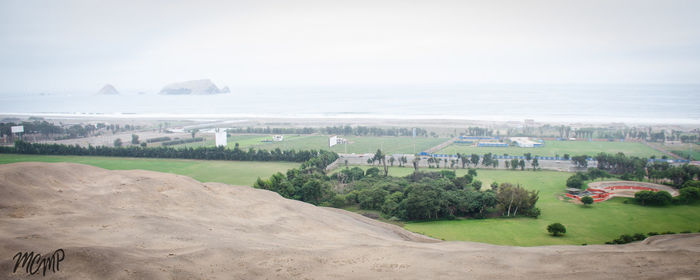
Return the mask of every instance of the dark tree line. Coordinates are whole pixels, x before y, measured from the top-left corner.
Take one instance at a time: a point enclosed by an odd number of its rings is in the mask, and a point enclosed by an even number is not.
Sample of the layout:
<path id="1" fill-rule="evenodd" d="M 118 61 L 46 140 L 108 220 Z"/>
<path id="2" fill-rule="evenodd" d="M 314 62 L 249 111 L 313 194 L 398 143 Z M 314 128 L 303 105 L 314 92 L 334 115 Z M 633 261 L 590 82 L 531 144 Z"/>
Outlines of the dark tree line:
<path id="1" fill-rule="evenodd" d="M 645 169 L 648 163 L 646 158 L 633 157 L 628 157 L 621 153 L 614 154 L 600 153 L 594 158 L 597 162 L 597 168 L 608 172 L 612 174 L 621 175 L 621 178 L 625 180 L 632 179 L 640 180 L 644 178 L 646 174 Z"/>
<path id="2" fill-rule="evenodd" d="M 60 126 L 55 125 L 51 123 L 41 120 L 36 120 L 31 122 L 11 123 L 13 122 L 5 123 L 0 123 L 0 136 L 9 135 L 7 136 L 12 136 L 11 129 L 12 126 L 24 126 L 24 134 L 40 134 L 44 136 L 59 134 L 63 134 L 65 130 Z M 90 128 L 84 128 L 86 130 Z"/>
<path id="3" fill-rule="evenodd" d="M 351 135 L 358 136 L 413 136 L 413 128 L 397 128 L 393 127 L 387 128 L 374 127 L 356 126 L 354 127 L 347 125 L 345 126 L 332 126 L 316 128 L 311 127 L 295 128 L 281 128 L 259 127 L 233 128 L 228 128 L 226 132 L 233 133 L 280 134 L 311 134 L 315 133 L 326 134 L 333 134 L 351 136 Z M 420 128 L 416 128 L 416 136 L 427 137 L 428 133 L 427 130 Z"/>
<path id="4" fill-rule="evenodd" d="M 33 121 L 0 123 L 0 136 L 8 135 L 12 138 L 11 127 L 20 125 L 24 127 L 24 134 L 38 134 L 47 138 L 50 136 L 56 140 L 86 137 L 97 134 L 101 130 L 107 130 L 116 133 L 122 131 L 132 131 L 139 128 L 138 126 L 134 126 L 127 124 L 123 126 L 116 124 L 110 124 L 108 125 L 103 123 L 91 124 L 76 124 L 68 126 L 62 126 L 53 124 L 41 119 L 33 119 Z"/>
<path id="5" fill-rule="evenodd" d="M 67 155 L 90 156 L 132 157 L 149 158 L 169 158 L 215 160 L 263 161 L 281 161 L 300 162 L 315 167 L 324 168 L 338 158 L 337 153 L 321 150 L 309 150 L 303 151 L 275 149 L 271 151 L 251 148 L 246 151 L 238 148 L 228 149 L 221 147 L 173 148 L 169 147 L 146 147 L 134 146 L 124 147 L 90 146 L 86 148 L 75 145 L 49 144 L 28 143 L 23 141 L 16 141 L 14 147 L 0 147 L 0 153 L 36 154 L 45 155 Z"/>

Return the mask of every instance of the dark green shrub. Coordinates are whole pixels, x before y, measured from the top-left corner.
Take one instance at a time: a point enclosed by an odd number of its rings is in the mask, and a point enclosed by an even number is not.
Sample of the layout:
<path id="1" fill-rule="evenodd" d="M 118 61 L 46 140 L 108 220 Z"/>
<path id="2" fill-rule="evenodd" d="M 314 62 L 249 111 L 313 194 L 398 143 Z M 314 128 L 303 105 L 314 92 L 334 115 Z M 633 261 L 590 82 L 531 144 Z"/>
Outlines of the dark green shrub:
<path id="1" fill-rule="evenodd" d="M 592 197 L 588 196 L 583 196 L 585 197 L 581 198 L 581 202 L 585 205 L 583 206 L 588 206 L 594 203 L 594 199 Z"/>
<path id="2" fill-rule="evenodd" d="M 547 231 L 550 233 L 554 236 L 557 236 L 562 235 L 566 233 L 566 229 L 565 226 L 560 223 L 554 223 L 549 225 L 548 224 Z"/>

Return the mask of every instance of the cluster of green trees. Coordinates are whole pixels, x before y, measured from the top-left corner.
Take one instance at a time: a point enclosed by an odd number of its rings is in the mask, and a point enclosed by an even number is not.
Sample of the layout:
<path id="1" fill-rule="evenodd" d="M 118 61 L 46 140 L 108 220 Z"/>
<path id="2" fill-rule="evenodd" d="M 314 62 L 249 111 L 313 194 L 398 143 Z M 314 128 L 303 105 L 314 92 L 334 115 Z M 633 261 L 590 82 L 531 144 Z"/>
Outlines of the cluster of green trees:
<path id="1" fill-rule="evenodd" d="M 635 193 L 635 198 L 636 202 L 643 206 L 647 205 L 656 206 L 664 206 L 670 204 L 672 200 L 672 197 L 670 193 L 666 191 L 640 191 Z"/>
<path id="2" fill-rule="evenodd" d="M 60 134 L 64 134 L 64 129 L 60 126 L 55 125 L 51 123 L 41 120 L 36 120 L 29 122 L 23 122 L 13 123 L 15 122 L 0 123 L 0 136 L 4 136 L 6 135 L 12 137 L 11 128 L 13 126 L 17 126 L 19 125 L 24 126 L 24 133 L 33 133 L 40 134 L 44 136 Z"/>
<path id="3" fill-rule="evenodd" d="M 447 219 L 457 217 L 472 217 L 481 218 L 491 215 L 516 216 L 516 215 L 536 217 L 541 213 L 535 206 L 538 199 L 538 193 L 507 183 L 493 185 L 491 190 L 481 191 L 482 182 L 473 179 L 477 170 L 470 170 L 470 173 L 457 178 L 454 171 L 444 170 L 437 172 L 416 172 L 404 177 L 387 176 L 375 166 L 364 171 L 359 167 L 347 168 L 328 177 L 320 170 L 308 170 L 303 168 L 289 170 L 286 174 L 278 173 L 265 180 L 259 178 L 253 187 L 275 191 L 284 197 L 327 206 L 340 207 L 355 205 L 362 209 L 380 211 L 386 218 L 406 220 L 424 220 Z"/>
<path id="4" fill-rule="evenodd" d="M 612 154 L 600 153 L 594 157 L 596 158 L 598 170 L 599 169 L 606 171 L 612 174 L 622 175 L 621 178 L 626 180 L 633 179 L 640 180 L 644 178 L 646 174 L 645 169 L 648 163 L 648 159 L 632 156 L 633 157 L 628 157 L 622 153 Z"/>
<path id="5" fill-rule="evenodd" d="M 700 170 L 697 166 L 686 164 L 679 166 L 674 166 L 666 162 L 649 162 L 646 158 L 632 157 L 627 157 L 622 153 L 613 154 L 600 153 L 594 158 L 598 161 L 597 168 L 589 168 L 587 173 L 580 172 L 573 175 L 567 181 L 567 186 L 574 188 L 581 188 L 584 180 L 593 180 L 600 178 L 615 177 L 624 180 L 636 180 L 640 181 L 646 179 L 670 185 L 679 188 L 685 183 L 694 179 L 700 177 Z M 585 160 L 586 156 L 572 157 L 579 167 L 586 167 Z"/>
<path id="6" fill-rule="evenodd" d="M 30 121 L 18 122 L 7 122 L 0 123 L 0 136 L 9 135 L 7 136 L 13 137 L 10 127 L 19 125 L 24 126 L 24 134 L 39 134 L 47 138 L 50 136 L 57 140 L 78 138 L 91 136 L 97 133 L 101 130 L 106 130 L 111 131 L 114 133 L 121 131 L 132 131 L 140 127 L 129 125 L 121 126 L 117 124 L 106 124 L 102 123 L 92 124 L 75 124 L 66 127 L 47 122 L 41 118 L 30 118 Z"/>
<path id="7" fill-rule="evenodd" d="M 666 162 L 654 162 L 647 167 L 647 178 L 652 181 L 665 183 L 669 183 L 676 188 L 681 188 L 688 182 L 692 181 L 697 178 L 700 178 L 700 169 L 698 166 L 686 164 L 679 166 L 673 166 Z"/>
<path id="8" fill-rule="evenodd" d="M 508 128 L 506 135 L 512 136 L 553 137 L 567 139 L 572 137 L 582 139 L 596 138 L 599 139 L 607 139 L 611 141 L 618 139 L 636 139 L 641 141 L 662 142 L 668 140 L 679 140 L 685 143 L 696 143 L 700 136 L 693 132 L 688 132 L 673 130 L 669 133 L 664 130 L 657 131 L 653 131 L 651 127 L 636 127 L 614 128 L 605 127 L 583 128 L 573 128 L 569 126 L 559 125 L 554 126 L 546 124 L 538 127 L 530 126 L 525 126 L 518 128 Z"/>
<path id="9" fill-rule="evenodd" d="M 75 145 L 47 144 L 30 143 L 22 141 L 16 141 L 14 147 L 0 147 L 0 153 L 38 154 L 47 155 L 64 155 L 97 156 L 132 157 L 153 158 L 171 158 L 217 160 L 264 161 L 281 161 L 300 162 L 318 168 L 324 168 L 339 157 L 336 153 L 323 150 L 307 150 L 303 151 L 289 150 L 282 151 L 278 148 L 272 151 L 250 148 L 246 151 L 237 148 L 229 149 L 222 147 L 203 147 L 178 149 L 170 147 L 144 147 L 136 146 L 122 147 L 90 146 L 86 148 Z"/>
<path id="10" fill-rule="evenodd" d="M 684 187 L 679 190 L 679 195 L 675 197 L 672 197 L 671 194 L 665 191 L 660 191 L 656 192 L 652 191 L 642 191 L 635 193 L 635 200 L 638 204 L 646 206 L 665 206 L 671 204 L 692 204 L 700 201 L 700 187 L 696 186 L 689 186 Z"/>
<path id="11" fill-rule="evenodd" d="M 688 186 L 696 186 L 700 177 L 700 169 L 696 166 L 686 164 L 679 166 L 673 166 L 665 162 L 656 162 L 643 166 L 641 171 L 635 169 L 634 173 L 612 174 L 603 169 L 595 168 L 589 168 L 587 172 L 577 172 L 568 178 L 566 184 L 568 188 L 582 188 L 585 180 L 595 180 L 599 178 L 617 178 L 625 180 L 635 179 L 639 181 L 645 178 L 649 180 L 668 185 L 679 189 Z"/>

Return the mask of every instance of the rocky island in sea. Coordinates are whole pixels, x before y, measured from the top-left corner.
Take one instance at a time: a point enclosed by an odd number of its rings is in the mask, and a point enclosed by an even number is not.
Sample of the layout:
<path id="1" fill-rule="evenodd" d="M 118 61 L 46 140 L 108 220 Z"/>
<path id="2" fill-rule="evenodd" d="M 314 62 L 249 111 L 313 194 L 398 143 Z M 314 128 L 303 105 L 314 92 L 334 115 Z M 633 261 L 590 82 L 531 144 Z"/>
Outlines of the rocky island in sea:
<path id="1" fill-rule="evenodd" d="M 201 95 L 222 94 L 231 92 L 228 87 L 220 89 L 209 79 L 202 79 L 200 80 L 195 80 L 180 82 L 172 83 L 165 86 L 158 94 L 171 95 Z"/>

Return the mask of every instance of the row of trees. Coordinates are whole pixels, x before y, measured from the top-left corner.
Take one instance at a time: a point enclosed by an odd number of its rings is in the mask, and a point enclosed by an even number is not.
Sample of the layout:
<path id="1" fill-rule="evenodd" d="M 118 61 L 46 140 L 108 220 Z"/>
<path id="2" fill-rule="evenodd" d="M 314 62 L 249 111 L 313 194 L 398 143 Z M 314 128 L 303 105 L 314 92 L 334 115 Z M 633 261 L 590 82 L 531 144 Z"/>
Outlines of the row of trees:
<path id="1" fill-rule="evenodd" d="M 332 126 L 316 128 L 311 127 L 295 128 L 282 128 L 260 127 L 232 128 L 228 128 L 226 132 L 233 133 L 247 133 L 270 134 L 314 134 L 312 133 L 328 134 L 364 136 L 413 136 L 413 128 L 399 128 L 393 127 L 387 128 L 358 126 L 352 127 L 354 126 L 344 125 L 346 126 Z M 415 128 L 416 132 L 416 136 L 427 137 L 428 133 L 427 130 L 420 128 Z"/>
<path id="2" fill-rule="evenodd" d="M 111 131 L 113 134 L 121 131 L 132 131 L 140 127 L 127 124 L 123 126 L 116 124 L 107 124 L 103 123 L 91 124 L 77 124 L 62 126 L 51 123 L 39 118 L 35 118 L 30 121 L 20 122 L 14 122 L 0 123 L 0 136 L 4 136 L 6 135 L 12 137 L 11 127 L 20 125 L 24 127 L 24 134 L 38 134 L 46 138 L 51 137 L 58 140 L 63 139 L 68 139 L 86 137 L 100 133 L 100 131 Z"/>
<path id="3" fill-rule="evenodd" d="M 685 164 L 681 166 L 673 166 L 667 163 L 653 163 L 646 166 L 641 173 L 646 174 L 646 178 L 657 183 L 662 183 L 680 189 L 687 187 L 692 187 L 696 186 L 700 187 L 698 180 L 700 177 L 700 169 L 696 166 Z M 567 187 L 574 188 L 582 188 L 585 180 L 595 180 L 601 178 L 618 178 L 624 180 L 636 179 L 639 181 L 645 178 L 644 175 L 637 177 L 639 171 L 635 170 L 634 173 L 612 174 L 603 169 L 595 168 L 589 168 L 587 172 L 578 172 L 569 177 L 566 183 Z"/>
<path id="4" fill-rule="evenodd" d="M 238 148 L 228 149 L 221 147 L 203 147 L 178 149 L 169 147 L 146 147 L 134 146 L 124 147 L 90 146 L 86 148 L 75 145 L 47 144 L 30 143 L 22 141 L 16 141 L 14 147 L 0 147 L 0 153 L 38 154 L 47 155 L 65 155 L 98 156 L 133 157 L 154 158 L 171 158 L 217 160 L 264 161 L 281 161 L 300 162 L 318 168 L 324 168 L 339 157 L 336 153 L 323 150 L 307 150 L 303 151 L 291 150 L 282 150 L 278 148 L 272 151 L 250 148 L 246 151 Z"/>

